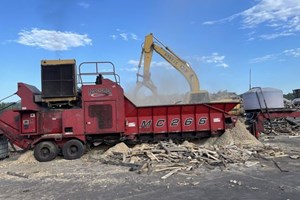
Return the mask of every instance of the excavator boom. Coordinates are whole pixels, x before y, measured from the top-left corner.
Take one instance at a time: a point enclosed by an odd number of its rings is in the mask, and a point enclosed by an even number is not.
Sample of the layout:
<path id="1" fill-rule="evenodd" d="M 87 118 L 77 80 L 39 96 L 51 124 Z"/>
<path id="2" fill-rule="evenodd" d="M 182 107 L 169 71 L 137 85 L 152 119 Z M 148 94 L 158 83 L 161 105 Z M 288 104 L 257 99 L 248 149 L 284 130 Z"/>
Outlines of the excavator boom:
<path id="1" fill-rule="evenodd" d="M 188 82 L 190 87 L 191 92 L 196 92 L 200 90 L 200 87 L 198 78 L 193 70 L 189 65 L 189 64 L 182 60 L 177 57 L 171 52 L 166 51 L 161 47 L 155 44 L 153 44 L 153 49 L 167 61 L 176 69 L 183 75 Z"/>
<path id="2" fill-rule="evenodd" d="M 200 89 L 199 81 L 197 75 L 187 62 L 178 57 L 174 52 L 164 45 L 156 38 L 150 32 L 145 38 L 144 46 L 143 46 L 139 64 L 139 70 L 142 64 L 142 60 L 144 59 L 144 66 L 143 75 L 137 73 L 137 87 L 136 91 L 138 91 L 143 85 L 150 89 L 154 95 L 157 95 L 157 89 L 153 82 L 152 83 L 150 69 L 153 53 L 154 50 L 157 53 L 169 63 L 184 76 L 187 81 L 189 85 L 190 89 L 187 102 L 190 103 L 208 102 L 208 92 Z M 142 77 L 142 81 L 138 81 L 140 77 Z"/>

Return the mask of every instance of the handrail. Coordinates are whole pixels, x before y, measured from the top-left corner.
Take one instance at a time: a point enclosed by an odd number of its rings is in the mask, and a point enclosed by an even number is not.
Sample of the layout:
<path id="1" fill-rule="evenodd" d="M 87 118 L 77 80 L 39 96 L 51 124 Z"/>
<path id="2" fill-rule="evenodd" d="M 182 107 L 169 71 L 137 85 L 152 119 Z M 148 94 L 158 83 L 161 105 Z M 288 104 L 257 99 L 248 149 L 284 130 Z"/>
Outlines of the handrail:
<path id="1" fill-rule="evenodd" d="M 17 93 L 18 92 L 14 93 L 0 100 L 0 102 L 1 102 L 17 94 Z"/>
<path id="2" fill-rule="evenodd" d="M 82 77 L 83 76 L 90 76 L 94 75 L 99 76 L 97 75 L 108 76 L 113 76 L 114 80 L 117 84 L 120 84 L 120 77 L 119 75 L 115 73 L 115 67 L 113 63 L 109 61 L 98 61 L 94 62 L 82 62 L 79 66 L 79 73 L 78 71 L 79 82 L 82 86 L 84 83 L 87 84 L 96 83 L 94 82 L 83 82 Z M 95 65 L 95 71 L 93 72 L 82 72 L 83 70 L 82 68 L 85 66 L 90 65 L 93 64 Z M 106 72 L 108 71 L 101 71 L 100 66 L 98 65 L 102 65 L 104 64 L 108 64 L 111 66 L 112 70 L 113 71 Z"/>

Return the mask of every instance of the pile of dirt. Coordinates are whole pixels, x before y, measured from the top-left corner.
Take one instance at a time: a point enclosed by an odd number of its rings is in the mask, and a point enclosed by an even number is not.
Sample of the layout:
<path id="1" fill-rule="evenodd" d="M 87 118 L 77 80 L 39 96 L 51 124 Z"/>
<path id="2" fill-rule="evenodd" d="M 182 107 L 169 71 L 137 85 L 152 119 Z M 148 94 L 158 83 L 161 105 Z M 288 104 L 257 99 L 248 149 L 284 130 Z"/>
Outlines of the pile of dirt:
<path id="1" fill-rule="evenodd" d="M 202 144 L 205 146 L 228 146 L 235 145 L 245 147 L 261 147 L 264 145 L 259 141 L 247 130 L 245 126 L 242 122 L 238 120 L 236 123 L 235 127 L 231 129 L 226 129 L 226 131 L 219 137 L 218 138 L 214 137 L 208 139 Z"/>
<path id="2" fill-rule="evenodd" d="M 16 163 L 18 164 L 23 163 L 38 163 L 38 161 L 34 158 L 33 151 L 27 150 L 29 151 L 25 151 L 27 152 L 21 154 L 15 162 Z"/>
<path id="3" fill-rule="evenodd" d="M 104 157 L 113 155 L 114 154 L 124 154 L 129 153 L 127 152 L 131 149 L 123 142 L 121 142 L 110 148 L 106 151 L 105 152 L 103 155 Z"/>

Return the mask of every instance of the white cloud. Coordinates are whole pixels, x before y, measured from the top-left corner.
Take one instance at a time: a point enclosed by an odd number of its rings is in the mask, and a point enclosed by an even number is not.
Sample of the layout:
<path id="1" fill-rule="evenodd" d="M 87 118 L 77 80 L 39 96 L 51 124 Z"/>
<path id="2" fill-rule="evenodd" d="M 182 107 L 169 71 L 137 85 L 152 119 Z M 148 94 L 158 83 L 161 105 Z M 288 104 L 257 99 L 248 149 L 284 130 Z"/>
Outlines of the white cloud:
<path id="1" fill-rule="evenodd" d="M 218 54 L 220 53 L 215 52 L 208 56 L 195 56 L 188 58 L 190 59 L 194 59 L 200 62 L 205 63 L 213 64 L 216 66 L 226 68 L 230 66 L 225 62 L 225 56 L 221 55 Z M 152 61 L 151 64 L 151 68 L 158 68 L 162 69 L 171 70 L 175 69 L 171 64 L 166 61 Z M 133 66 L 138 67 L 139 63 L 139 61 L 137 60 L 131 60 L 127 63 Z M 143 67 L 143 63 L 144 64 L 142 61 L 141 67 Z"/>
<path id="2" fill-rule="evenodd" d="M 259 63 L 268 61 L 273 60 L 274 60 L 278 57 L 274 54 L 268 54 L 270 55 L 266 55 L 261 57 L 254 58 L 250 60 L 250 63 Z"/>
<path id="3" fill-rule="evenodd" d="M 196 57 L 197 60 L 205 63 L 216 64 L 216 66 L 222 67 L 225 68 L 229 67 L 229 65 L 225 63 L 225 56 L 219 55 L 219 53 L 216 52 L 212 53 L 212 54 L 208 56 Z"/>
<path id="4" fill-rule="evenodd" d="M 291 57 L 296 58 L 300 57 L 300 48 L 294 48 L 296 49 L 291 49 L 283 50 L 282 52 L 274 54 L 270 54 L 255 58 L 252 59 L 248 62 L 253 63 L 260 63 L 275 60 L 284 61 L 286 57 Z"/>
<path id="5" fill-rule="evenodd" d="M 236 18 L 240 16 L 241 14 L 242 13 L 239 13 L 235 14 L 229 17 L 213 21 L 207 21 L 202 23 L 205 25 L 213 25 L 218 23 L 222 23 L 226 22 L 231 21 Z"/>
<path id="6" fill-rule="evenodd" d="M 289 56 L 296 57 L 294 58 L 300 57 L 300 48 L 296 48 L 298 49 L 292 49 L 284 50 L 283 53 L 284 55 Z"/>
<path id="7" fill-rule="evenodd" d="M 92 40 L 85 34 L 83 34 L 83 35 L 71 32 L 64 32 L 52 30 L 45 30 L 34 28 L 30 31 L 22 30 L 19 34 L 18 32 L 19 37 L 16 42 L 23 45 L 37 47 L 47 50 L 54 51 L 63 51 L 68 50 L 71 48 L 89 45 L 92 45 Z"/>
<path id="8" fill-rule="evenodd" d="M 139 62 L 140 61 L 134 60 L 130 60 L 129 59 L 128 64 L 135 66 L 138 66 Z"/>
<path id="9" fill-rule="evenodd" d="M 276 28 L 282 25 L 292 28 L 295 27 L 295 23 L 292 21 L 298 21 L 300 14 L 300 1 L 296 0 L 261 0 L 258 4 L 247 10 L 241 13 L 243 20 L 243 24 L 247 27 L 253 28 L 260 24 L 265 23 L 268 25 L 275 25 Z"/>
<path id="10" fill-rule="evenodd" d="M 295 34 L 291 32 L 286 32 L 286 31 L 284 32 L 280 32 L 269 34 L 263 34 L 259 36 L 260 38 L 268 40 L 274 39 L 280 37 L 295 35 Z"/>
<path id="11" fill-rule="evenodd" d="M 230 67 L 229 66 L 229 65 L 225 63 L 220 63 L 216 65 L 224 68 Z"/>
<path id="12" fill-rule="evenodd" d="M 128 39 L 128 34 L 126 33 L 121 33 L 119 34 L 123 40 L 127 41 Z"/>
<path id="13" fill-rule="evenodd" d="M 270 33 L 264 33 L 259 35 L 258 37 L 264 39 L 273 39 L 284 36 L 290 36 L 300 32 L 300 0 L 260 0 L 255 6 L 226 18 L 214 21 L 207 21 L 202 24 L 208 25 L 212 25 L 218 23 L 222 23 L 226 22 L 231 21 L 237 18 L 241 18 L 242 28 L 256 28 L 259 26 L 264 26 L 268 28 L 266 30 Z"/>
<path id="14" fill-rule="evenodd" d="M 78 6 L 80 6 L 86 9 L 90 7 L 90 4 L 89 4 L 85 2 L 80 2 L 79 1 Z"/>
<path id="15" fill-rule="evenodd" d="M 136 67 L 130 67 L 132 68 L 129 67 L 127 68 L 121 68 L 121 71 L 136 72 L 138 71 L 138 68 Z"/>
<path id="16" fill-rule="evenodd" d="M 138 67 L 139 61 L 135 60 L 129 60 L 128 63 L 130 66 L 130 67 L 121 68 L 121 71 L 136 72 L 138 71 Z"/>
<path id="17" fill-rule="evenodd" d="M 125 31 L 120 29 L 116 29 L 117 33 L 118 34 L 113 34 L 109 36 L 114 40 L 116 40 L 120 38 L 121 39 L 125 41 L 134 40 L 139 40 L 138 36 L 134 33 L 128 32 Z"/>
<path id="18" fill-rule="evenodd" d="M 156 61 L 152 61 L 151 64 L 151 68 L 155 68 L 168 69 L 166 70 L 172 69 L 176 69 L 169 64 L 169 63 L 162 61 L 158 62 Z M 139 61 L 137 60 L 129 60 L 128 63 L 131 67 L 127 67 L 120 69 L 123 71 L 133 72 L 137 72 L 138 70 Z M 143 63 L 144 64 L 142 61 L 141 67 L 143 67 Z"/>
<path id="19" fill-rule="evenodd" d="M 138 40 L 138 38 L 136 34 L 132 33 L 130 33 L 131 39 L 136 40 Z"/>
<path id="20" fill-rule="evenodd" d="M 151 68 L 156 67 L 163 68 L 169 70 L 169 69 L 173 69 L 175 68 L 171 66 L 168 62 L 164 61 L 152 61 L 151 64 Z M 129 63 L 128 64 L 132 65 L 133 66 L 138 67 L 139 63 L 139 61 L 137 60 L 131 60 L 127 62 Z M 144 63 L 142 61 L 141 67 L 143 67 Z"/>
<path id="21" fill-rule="evenodd" d="M 110 35 L 110 37 L 114 40 L 118 39 L 117 38 L 117 36 L 115 35 Z"/>

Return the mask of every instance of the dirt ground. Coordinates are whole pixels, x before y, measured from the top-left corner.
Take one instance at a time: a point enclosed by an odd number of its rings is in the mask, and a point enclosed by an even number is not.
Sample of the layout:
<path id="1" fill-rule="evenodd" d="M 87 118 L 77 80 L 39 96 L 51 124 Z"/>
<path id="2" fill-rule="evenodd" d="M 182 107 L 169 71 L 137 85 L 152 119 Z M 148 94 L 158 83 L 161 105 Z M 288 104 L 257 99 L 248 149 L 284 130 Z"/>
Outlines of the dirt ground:
<path id="1" fill-rule="evenodd" d="M 291 138 L 285 134 L 280 136 L 264 137 L 260 139 L 264 144 L 269 144 L 280 147 L 284 151 L 285 155 L 270 159 L 265 159 L 259 158 L 252 160 L 246 165 L 242 163 L 229 165 L 225 168 L 204 166 L 189 172 L 184 172 L 175 174 L 165 179 L 160 178 L 167 173 L 161 172 L 148 174 L 146 173 L 140 174 L 129 171 L 129 167 L 103 164 L 99 160 L 91 159 L 95 154 L 95 152 L 99 153 L 100 149 L 89 152 L 80 159 L 71 161 L 60 158 L 50 162 L 42 163 L 35 161 L 30 151 L 22 154 L 17 153 L 11 154 L 10 158 L 0 161 L 0 199 L 104 199 L 163 199 L 167 200 L 176 199 L 269 199 L 276 200 L 299 199 L 300 193 L 300 159 L 296 157 L 300 155 L 300 137 L 295 137 Z"/>

